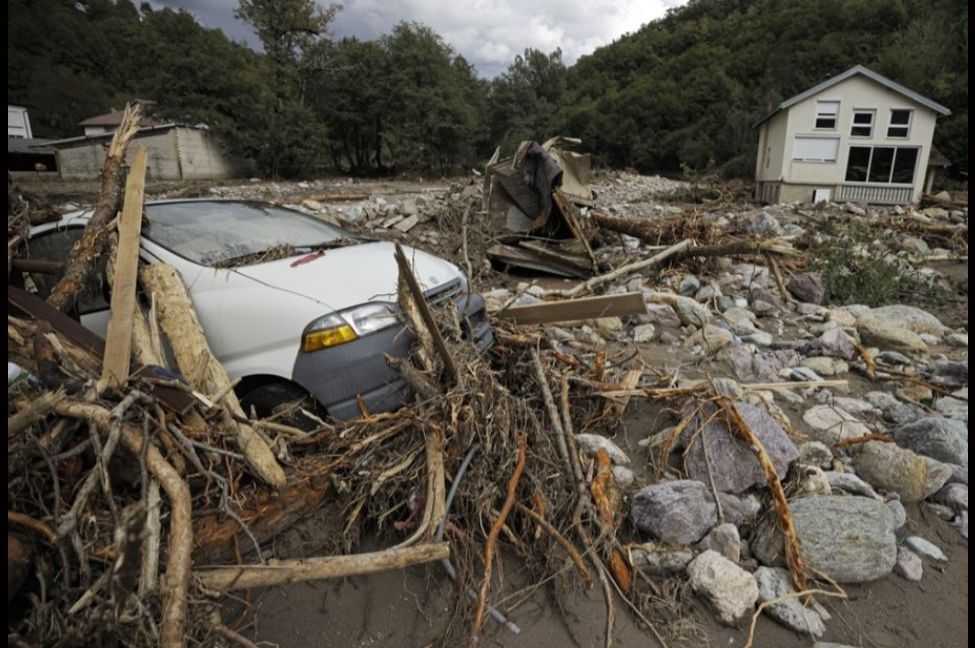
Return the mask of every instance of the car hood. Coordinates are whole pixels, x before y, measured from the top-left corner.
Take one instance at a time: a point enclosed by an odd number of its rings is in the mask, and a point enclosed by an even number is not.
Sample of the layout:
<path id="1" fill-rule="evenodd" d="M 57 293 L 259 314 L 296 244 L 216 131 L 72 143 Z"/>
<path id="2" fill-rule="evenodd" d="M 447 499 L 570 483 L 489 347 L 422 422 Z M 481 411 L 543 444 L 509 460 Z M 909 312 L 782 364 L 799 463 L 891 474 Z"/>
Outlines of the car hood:
<path id="1" fill-rule="evenodd" d="M 307 254 L 255 265 L 242 266 L 235 269 L 237 273 L 271 287 L 294 293 L 316 301 L 333 310 L 340 310 L 369 302 L 381 301 L 396 302 L 398 267 L 394 256 L 395 245 L 387 242 L 372 242 Z M 416 249 L 404 247 L 404 251 L 422 288 L 426 291 L 463 277 L 458 268 L 445 260 Z"/>

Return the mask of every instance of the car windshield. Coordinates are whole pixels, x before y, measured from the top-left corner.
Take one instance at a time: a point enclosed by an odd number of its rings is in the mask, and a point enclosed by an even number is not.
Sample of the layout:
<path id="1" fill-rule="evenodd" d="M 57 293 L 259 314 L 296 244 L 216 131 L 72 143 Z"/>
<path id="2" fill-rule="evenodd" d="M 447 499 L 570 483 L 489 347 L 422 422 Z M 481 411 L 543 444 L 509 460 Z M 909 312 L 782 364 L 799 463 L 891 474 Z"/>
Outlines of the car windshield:
<path id="1" fill-rule="evenodd" d="M 265 251 L 323 245 L 357 237 L 353 234 L 314 218 L 295 211 L 257 202 L 236 202 L 198 201 L 159 204 L 146 206 L 149 225 L 144 231 L 146 238 L 185 258 L 201 265 L 215 267 L 234 259 L 254 257 L 257 262 Z"/>

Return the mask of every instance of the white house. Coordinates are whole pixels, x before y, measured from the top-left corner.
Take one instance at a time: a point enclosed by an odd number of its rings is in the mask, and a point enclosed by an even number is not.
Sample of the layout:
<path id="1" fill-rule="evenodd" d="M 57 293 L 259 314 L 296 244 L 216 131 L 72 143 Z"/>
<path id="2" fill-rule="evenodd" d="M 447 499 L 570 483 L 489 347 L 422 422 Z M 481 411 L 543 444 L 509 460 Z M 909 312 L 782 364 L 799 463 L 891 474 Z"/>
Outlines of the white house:
<path id="1" fill-rule="evenodd" d="M 770 203 L 781 202 L 829 200 L 885 204 L 903 204 L 917 201 L 921 196 L 931 157 L 932 143 L 937 117 L 950 115 L 949 109 L 862 66 L 858 65 L 782 103 L 758 123 L 759 141 L 756 169 L 756 199 Z"/>

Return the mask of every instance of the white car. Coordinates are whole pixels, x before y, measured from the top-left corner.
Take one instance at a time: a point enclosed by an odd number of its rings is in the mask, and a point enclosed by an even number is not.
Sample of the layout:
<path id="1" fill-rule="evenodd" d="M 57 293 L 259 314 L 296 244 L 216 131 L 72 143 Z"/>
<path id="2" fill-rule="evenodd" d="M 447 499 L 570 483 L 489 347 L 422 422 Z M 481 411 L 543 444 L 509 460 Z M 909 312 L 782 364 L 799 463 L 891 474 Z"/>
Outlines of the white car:
<path id="1" fill-rule="evenodd" d="M 166 263 L 176 268 L 186 285 L 212 351 L 233 378 L 241 378 L 237 391 L 246 407 L 252 406 L 266 416 L 276 405 L 311 395 L 336 419 L 360 416 L 359 397 L 371 413 L 387 411 L 402 404 L 407 389 L 397 373 L 386 365 L 384 355 L 405 356 L 415 338 L 403 327 L 396 304 L 398 268 L 391 242 L 371 242 L 300 212 L 258 202 L 207 200 L 147 202 L 139 256 L 142 263 Z M 404 248 L 430 303 L 453 302 L 461 313 L 466 335 L 483 351 L 493 340 L 482 297 L 468 294 L 464 276 L 455 265 L 419 250 Z M 71 213 L 58 222 L 32 228 L 29 246 L 31 258 L 63 261 L 91 216 L 91 211 Z M 83 326 L 104 337 L 111 312 L 102 278 L 79 298 L 77 313 Z M 56 279 L 52 275 L 29 274 L 41 298 L 46 298 Z"/>

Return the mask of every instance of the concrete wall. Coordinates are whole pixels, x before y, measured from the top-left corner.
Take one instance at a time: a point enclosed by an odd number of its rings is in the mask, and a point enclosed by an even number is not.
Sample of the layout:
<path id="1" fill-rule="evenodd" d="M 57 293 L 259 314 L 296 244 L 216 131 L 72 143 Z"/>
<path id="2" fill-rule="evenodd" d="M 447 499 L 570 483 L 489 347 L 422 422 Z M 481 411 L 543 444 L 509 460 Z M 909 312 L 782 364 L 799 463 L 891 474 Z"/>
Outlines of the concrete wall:
<path id="1" fill-rule="evenodd" d="M 183 179 L 189 180 L 202 179 L 225 179 L 237 175 L 238 167 L 222 148 L 218 140 L 210 132 L 198 129 L 176 128 L 174 130 Z"/>
<path id="2" fill-rule="evenodd" d="M 145 146 L 147 153 L 147 178 L 151 180 L 179 180 L 222 179 L 234 177 L 240 168 L 229 159 L 213 136 L 209 132 L 185 127 L 175 127 L 162 130 L 147 131 L 136 136 L 127 151 L 127 160 L 130 164 L 137 145 Z M 97 179 L 104 161 L 108 137 L 60 146 L 57 152 L 58 163 L 63 179 Z"/>
<path id="3" fill-rule="evenodd" d="M 921 194 L 937 116 L 932 110 L 863 76 L 857 75 L 802 101 L 788 110 L 789 116 L 785 130 L 783 180 L 787 183 L 812 187 L 832 188 L 845 182 L 849 146 L 889 146 L 916 147 L 920 148 L 912 189 L 913 200 L 917 200 Z M 808 162 L 793 160 L 793 145 L 797 136 L 832 136 L 840 138 L 836 162 Z M 913 109 L 908 138 L 887 138 L 890 111 L 895 108 Z M 817 101 L 840 101 L 836 129 L 815 129 Z M 871 137 L 852 137 L 851 132 L 854 109 L 872 109 L 876 111 Z M 794 191 L 783 188 L 780 201 L 790 200 L 786 194 Z M 795 191 L 806 191 L 804 187 Z"/>

